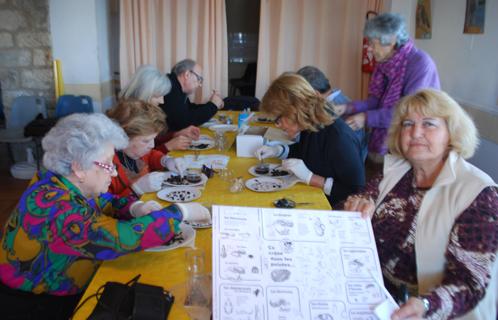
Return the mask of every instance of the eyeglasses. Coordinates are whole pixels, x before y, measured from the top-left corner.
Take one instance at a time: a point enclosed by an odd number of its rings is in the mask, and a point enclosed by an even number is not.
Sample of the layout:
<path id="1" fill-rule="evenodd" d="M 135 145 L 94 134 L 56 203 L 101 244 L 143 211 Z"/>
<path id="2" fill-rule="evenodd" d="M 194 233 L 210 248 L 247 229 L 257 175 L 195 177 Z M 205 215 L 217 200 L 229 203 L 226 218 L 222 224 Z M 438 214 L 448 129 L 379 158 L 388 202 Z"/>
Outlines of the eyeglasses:
<path id="1" fill-rule="evenodd" d="M 114 164 L 110 164 L 104 163 L 97 161 L 92 162 L 99 167 L 102 168 L 108 173 L 112 175 L 113 174 L 116 172 L 116 166 Z"/>
<path id="2" fill-rule="evenodd" d="M 190 70 L 191 73 L 195 75 L 198 82 L 202 85 L 203 81 L 203 77 L 195 72 L 196 71 Z"/>
<path id="3" fill-rule="evenodd" d="M 280 125 L 280 121 L 282 117 L 282 115 L 280 115 L 273 120 L 275 121 L 273 121 L 275 125 Z"/>

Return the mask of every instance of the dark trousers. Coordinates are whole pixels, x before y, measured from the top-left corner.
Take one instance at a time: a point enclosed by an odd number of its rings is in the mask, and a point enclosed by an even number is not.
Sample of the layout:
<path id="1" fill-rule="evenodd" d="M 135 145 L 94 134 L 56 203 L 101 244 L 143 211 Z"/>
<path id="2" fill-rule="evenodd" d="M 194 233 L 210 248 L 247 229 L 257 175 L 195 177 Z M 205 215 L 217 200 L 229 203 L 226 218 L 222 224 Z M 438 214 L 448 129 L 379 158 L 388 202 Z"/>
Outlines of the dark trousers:
<path id="1" fill-rule="evenodd" d="M 0 283 L 0 318 L 8 320 L 41 320 L 50 319 L 65 320 L 69 319 L 82 295 L 58 296 L 46 294 L 36 294 L 19 290 L 15 290 Z"/>

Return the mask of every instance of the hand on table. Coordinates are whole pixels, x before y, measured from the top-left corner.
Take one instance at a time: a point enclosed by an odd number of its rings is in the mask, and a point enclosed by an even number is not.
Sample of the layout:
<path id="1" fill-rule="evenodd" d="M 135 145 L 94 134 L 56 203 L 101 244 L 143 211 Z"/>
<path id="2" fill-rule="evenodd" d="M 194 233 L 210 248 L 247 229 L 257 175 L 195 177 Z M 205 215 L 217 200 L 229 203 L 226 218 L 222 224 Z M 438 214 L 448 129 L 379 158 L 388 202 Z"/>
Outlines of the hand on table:
<path id="1" fill-rule="evenodd" d="M 291 172 L 302 182 L 303 182 L 309 185 L 313 174 L 307 167 L 304 163 L 302 159 L 287 159 L 282 161 L 282 168 Z"/>
<path id="2" fill-rule="evenodd" d="M 354 131 L 359 130 L 365 127 L 366 119 L 366 113 L 362 112 L 347 117 L 345 121 Z"/>
<path id="3" fill-rule="evenodd" d="M 211 216 L 209 210 L 200 204 L 198 203 L 192 202 L 190 203 L 178 203 L 176 204 L 182 213 L 183 217 L 183 220 L 192 221 L 201 221 L 210 220 Z"/>
<path id="4" fill-rule="evenodd" d="M 275 158 L 279 156 L 283 151 L 283 146 L 279 145 L 275 145 L 271 146 L 269 145 L 265 145 L 256 150 L 255 154 L 256 158 L 260 160 L 268 158 Z"/>
<path id="5" fill-rule="evenodd" d="M 166 148 L 170 151 L 179 150 L 185 150 L 191 145 L 192 139 L 192 138 L 183 135 L 179 135 L 179 136 L 173 138 L 165 143 Z"/>
<path id="6" fill-rule="evenodd" d="M 130 214 L 134 217 L 140 217 L 148 214 L 154 211 L 160 210 L 163 208 L 157 201 L 151 200 L 146 202 L 141 201 L 137 201 L 133 203 L 130 207 Z"/>
<path id="7" fill-rule="evenodd" d="M 141 177 L 134 182 L 131 187 L 135 192 L 139 196 L 144 193 L 153 192 L 160 190 L 162 184 L 165 178 L 166 173 L 162 172 L 151 172 Z"/>
<path id="8" fill-rule="evenodd" d="M 341 104 L 343 105 L 334 105 L 333 109 L 337 116 L 341 116 L 345 113 L 347 109 L 347 105 L 345 104 Z"/>
<path id="9" fill-rule="evenodd" d="M 348 211 L 361 212 L 362 218 L 366 218 L 371 219 L 374 213 L 375 209 L 375 203 L 371 198 L 367 198 L 356 195 L 353 195 L 348 197 L 344 205 L 344 210 Z"/>
<path id="10" fill-rule="evenodd" d="M 191 125 L 190 126 L 174 133 L 174 137 L 183 136 L 184 136 L 191 139 L 192 140 L 198 140 L 200 136 L 200 130 L 198 127 Z"/>
<path id="11" fill-rule="evenodd" d="M 175 172 L 181 174 L 179 175 L 183 175 L 185 170 L 187 166 L 186 161 L 182 158 L 174 158 L 167 156 L 163 156 L 161 159 L 161 163 L 163 167 L 164 167 L 169 171 Z"/>
<path id="12" fill-rule="evenodd" d="M 424 304 L 422 300 L 418 298 L 413 297 L 408 299 L 406 303 L 400 306 L 400 309 L 396 310 L 391 316 L 391 320 L 414 320 L 423 319 L 426 310 L 425 309 Z"/>

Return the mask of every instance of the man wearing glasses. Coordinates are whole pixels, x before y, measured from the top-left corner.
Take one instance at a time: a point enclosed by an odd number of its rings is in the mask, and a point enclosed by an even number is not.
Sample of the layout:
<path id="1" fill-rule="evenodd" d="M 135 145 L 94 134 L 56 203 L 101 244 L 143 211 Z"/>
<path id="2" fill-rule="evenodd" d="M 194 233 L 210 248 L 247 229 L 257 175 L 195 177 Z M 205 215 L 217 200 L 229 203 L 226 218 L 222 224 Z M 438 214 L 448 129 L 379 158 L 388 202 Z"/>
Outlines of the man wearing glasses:
<path id="1" fill-rule="evenodd" d="M 170 92 L 164 96 L 164 104 L 160 105 L 167 116 L 166 120 L 169 130 L 174 131 L 178 131 L 192 125 L 198 126 L 209 120 L 219 109 L 223 108 L 223 101 L 218 92 L 214 90 L 208 102 L 204 104 L 195 104 L 189 101 L 188 96 L 194 93 L 196 89 L 202 85 L 203 81 L 202 70 L 201 66 L 191 59 L 184 59 L 173 66 L 171 73 L 167 75 L 171 81 L 172 87 Z"/>

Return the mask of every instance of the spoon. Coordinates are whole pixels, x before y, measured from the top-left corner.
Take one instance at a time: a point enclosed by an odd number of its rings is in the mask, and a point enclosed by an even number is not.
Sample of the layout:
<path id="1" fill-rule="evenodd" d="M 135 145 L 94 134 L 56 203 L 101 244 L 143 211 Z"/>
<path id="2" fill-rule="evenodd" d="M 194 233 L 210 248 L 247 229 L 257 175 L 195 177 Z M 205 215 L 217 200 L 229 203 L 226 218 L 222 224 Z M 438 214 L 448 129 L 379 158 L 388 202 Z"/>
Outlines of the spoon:
<path id="1" fill-rule="evenodd" d="M 302 202 L 298 203 L 293 200 L 283 197 L 285 198 L 278 199 L 273 202 L 274 206 L 278 208 L 294 208 L 298 205 L 310 205 L 314 203 L 310 202 Z"/>

